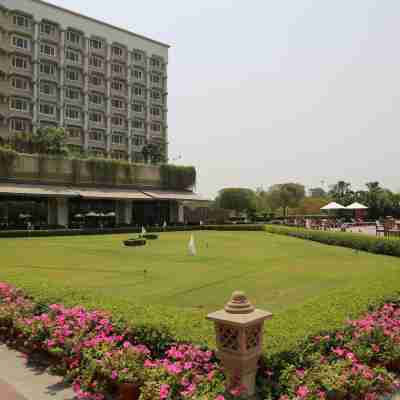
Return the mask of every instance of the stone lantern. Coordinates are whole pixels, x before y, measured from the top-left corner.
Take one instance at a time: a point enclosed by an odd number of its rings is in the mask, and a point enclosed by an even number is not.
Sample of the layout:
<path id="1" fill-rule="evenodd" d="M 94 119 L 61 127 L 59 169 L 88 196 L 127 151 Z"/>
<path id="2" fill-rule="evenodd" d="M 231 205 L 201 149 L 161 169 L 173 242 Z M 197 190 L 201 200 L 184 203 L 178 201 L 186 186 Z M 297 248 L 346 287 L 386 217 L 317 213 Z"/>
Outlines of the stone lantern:
<path id="1" fill-rule="evenodd" d="M 207 315 L 207 319 L 214 321 L 218 348 L 217 355 L 221 361 L 227 378 L 227 390 L 231 389 L 232 387 L 243 386 L 245 395 L 250 399 L 255 398 L 255 380 L 258 366 L 258 362 L 262 352 L 263 325 L 265 320 L 271 318 L 272 313 L 256 309 L 249 301 L 244 293 L 238 291 L 233 293 L 230 300 L 223 309 Z"/>

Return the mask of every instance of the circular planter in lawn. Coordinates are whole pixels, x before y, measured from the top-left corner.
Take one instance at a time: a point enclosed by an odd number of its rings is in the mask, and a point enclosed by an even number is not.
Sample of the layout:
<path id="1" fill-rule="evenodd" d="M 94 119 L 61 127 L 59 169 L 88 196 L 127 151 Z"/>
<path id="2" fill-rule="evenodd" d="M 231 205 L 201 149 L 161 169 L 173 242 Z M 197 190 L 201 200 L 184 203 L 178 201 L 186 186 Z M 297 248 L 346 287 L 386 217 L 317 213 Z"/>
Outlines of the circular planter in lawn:
<path id="1" fill-rule="evenodd" d="M 142 237 L 149 240 L 153 240 L 158 239 L 159 236 L 156 234 L 149 233 L 147 234 L 142 235 Z"/>
<path id="2" fill-rule="evenodd" d="M 133 247 L 142 246 L 146 245 L 146 240 L 144 239 L 129 239 L 123 242 L 125 246 Z"/>

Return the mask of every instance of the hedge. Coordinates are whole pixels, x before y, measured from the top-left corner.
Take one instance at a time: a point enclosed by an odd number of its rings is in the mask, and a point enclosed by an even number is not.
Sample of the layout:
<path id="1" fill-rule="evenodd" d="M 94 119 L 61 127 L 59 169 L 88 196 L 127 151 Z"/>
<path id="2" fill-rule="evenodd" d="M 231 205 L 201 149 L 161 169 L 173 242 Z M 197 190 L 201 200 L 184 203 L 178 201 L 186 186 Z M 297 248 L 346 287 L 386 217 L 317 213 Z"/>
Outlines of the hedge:
<path id="1" fill-rule="evenodd" d="M 142 228 L 136 227 L 122 227 L 120 228 L 86 229 L 67 229 L 45 230 L 34 230 L 30 231 L 26 230 L 0 231 L 0 238 L 16 238 L 39 237 L 68 236 L 91 235 L 117 234 L 132 233 L 140 233 Z M 264 231 L 264 225 L 205 225 L 201 226 L 197 225 L 191 226 L 170 226 L 165 228 L 153 227 L 146 228 L 148 232 L 163 232 L 161 231 L 169 232 L 192 231 L 204 230 L 233 231 Z"/>
<path id="2" fill-rule="evenodd" d="M 266 225 L 265 230 L 270 233 L 279 234 L 309 240 L 325 244 L 350 248 L 361 251 L 365 251 L 370 253 L 386 255 L 400 257 L 400 240 L 394 239 L 383 239 L 363 234 L 358 234 L 342 232 L 334 232 L 310 230 L 300 228 Z"/>

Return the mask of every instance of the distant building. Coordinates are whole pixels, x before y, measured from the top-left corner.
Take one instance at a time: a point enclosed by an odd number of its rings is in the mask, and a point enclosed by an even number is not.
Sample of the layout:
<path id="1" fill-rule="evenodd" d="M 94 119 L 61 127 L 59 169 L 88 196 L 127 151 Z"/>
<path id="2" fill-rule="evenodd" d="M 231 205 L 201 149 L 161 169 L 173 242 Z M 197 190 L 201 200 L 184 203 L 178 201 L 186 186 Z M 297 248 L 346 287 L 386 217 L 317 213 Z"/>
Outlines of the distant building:
<path id="1" fill-rule="evenodd" d="M 39 0 L 0 0 L 0 138 L 7 139 L 16 132 L 26 132 L 42 127 L 64 127 L 68 131 L 68 145 L 76 150 L 83 149 L 98 155 L 109 155 L 114 158 L 131 160 L 138 162 L 142 161 L 142 148 L 145 143 L 166 143 L 168 135 L 167 126 L 167 81 L 168 45 Z"/>

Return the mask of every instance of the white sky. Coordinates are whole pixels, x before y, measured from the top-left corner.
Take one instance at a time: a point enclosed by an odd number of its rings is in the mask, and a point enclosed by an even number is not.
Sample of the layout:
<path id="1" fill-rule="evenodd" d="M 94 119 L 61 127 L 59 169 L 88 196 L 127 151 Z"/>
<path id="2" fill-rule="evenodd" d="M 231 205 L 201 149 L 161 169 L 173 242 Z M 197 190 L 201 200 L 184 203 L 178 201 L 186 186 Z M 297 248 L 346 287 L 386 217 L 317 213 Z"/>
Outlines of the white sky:
<path id="1" fill-rule="evenodd" d="M 400 52 L 397 44 L 400 33 L 400 1 L 396 0 L 186 0 L 115 0 L 111 1 L 51 0 L 51 2 L 171 44 L 169 70 L 169 129 L 171 158 L 183 156 L 178 162 L 197 166 L 199 175 L 198 192 L 211 197 L 222 187 L 232 186 L 257 187 L 288 181 L 298 181 L 310 186 L 320 185 L 321 181 L 331 184 L 340 179 L 353 182 L 355 188 L 376 179 L 391 189 L 400 190 L 399 174 L 400 148 L 399 122 L 400 114 Z"/>

